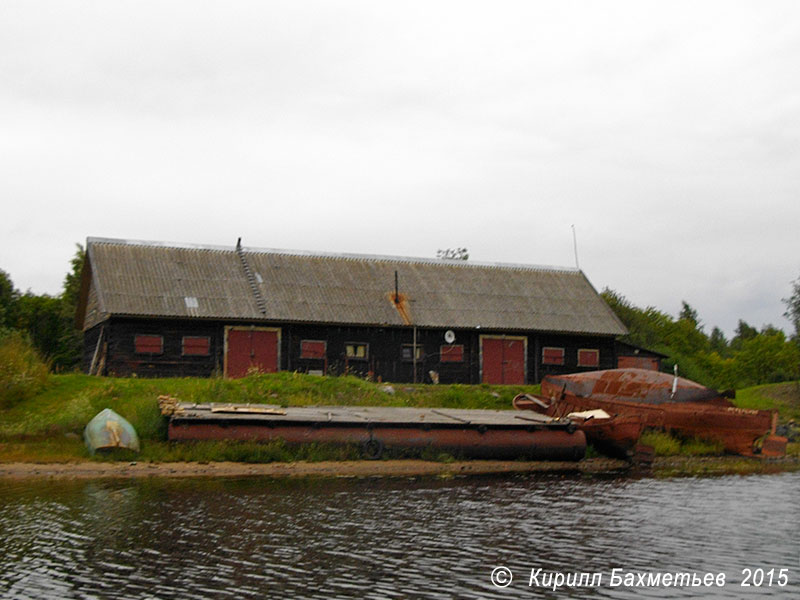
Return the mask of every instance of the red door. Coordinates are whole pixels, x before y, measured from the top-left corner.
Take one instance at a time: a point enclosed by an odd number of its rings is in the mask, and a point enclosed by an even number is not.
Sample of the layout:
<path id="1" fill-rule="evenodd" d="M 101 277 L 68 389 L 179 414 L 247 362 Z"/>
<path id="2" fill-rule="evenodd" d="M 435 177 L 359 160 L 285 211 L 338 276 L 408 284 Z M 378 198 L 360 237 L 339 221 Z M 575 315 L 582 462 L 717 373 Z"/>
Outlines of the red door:
<path id="1" fill-rule="evenodd" d="M 492 384 L 506 384 L 521 385 L 525 383 L 525 345 L 523 339 L 495 338 L 482 338 L 482 367 L 483 371 L 482 382 Z"/>
<path id="2" fill-rule="evenodd" d="M 263 373 L 278 372 L 279 330 L 270 330 L 250 328 L 228 328 L 227 336 L 226 376 L 234 378 L 247 376 L 248 372 L 257 371 Z"/>

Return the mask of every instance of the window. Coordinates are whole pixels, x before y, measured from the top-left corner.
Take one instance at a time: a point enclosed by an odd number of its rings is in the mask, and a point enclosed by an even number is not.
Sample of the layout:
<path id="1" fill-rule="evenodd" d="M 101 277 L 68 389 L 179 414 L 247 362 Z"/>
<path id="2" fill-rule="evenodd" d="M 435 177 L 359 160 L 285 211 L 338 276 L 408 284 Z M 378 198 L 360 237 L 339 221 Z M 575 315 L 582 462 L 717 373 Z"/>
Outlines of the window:
<path id="1" fill-rule="evenodd" d="M 368 344 L 357 342 L 347 342 L 345 345 L 345 354 L 348 359 L 364 360 L 368 358 Z"/>
<path id="2" fill-rule="evenodd" d="M 440 362 L 463 362 L 464 356 L 464 345 L 444 345 L 440 347 Z"/>
<path id="3" fill-rule="evenodd" d="M 206 336 L 184 336 L 182 339 L 182 354 L 185 356 L 208 356 L 210 353 L 210 338 Z"/>
<path id="4" fill-rule="evenodd" d="M 412 361 L 412 354 L 413 344 L 404 344 L 402 347 L 402 360 L 407 361 Z M 423 354 L 423 349 L 421 345 L 417 344 L 416 349 L 416 360 L 418 361 L 422 360 Z"/>
<path id="5" fill-rule="evenodd" d="M 599 364 L 599 349 L 578 349 L 578 366 L 587 367 L 597 367 Z"/>
<path id="6" fill-rule="evenodd" d="M 300 347 L 300 359 L 324 359 L 326 356 L 326 342 L 318 340 L 302 340 Z"/>
<path id="7" fill-rule="evenodd" d="M 138 354 L 163 354 L 163 336 L 158 335 L 140 334 L 136 334 L 134 339 L 135 351 Z"/>
<path id="8" fill-rule="evenodd" d="M 564 348 L 554 347 L 543 347 L 542 352 L 542 364 L 560 365 L 564 365 Z"/>

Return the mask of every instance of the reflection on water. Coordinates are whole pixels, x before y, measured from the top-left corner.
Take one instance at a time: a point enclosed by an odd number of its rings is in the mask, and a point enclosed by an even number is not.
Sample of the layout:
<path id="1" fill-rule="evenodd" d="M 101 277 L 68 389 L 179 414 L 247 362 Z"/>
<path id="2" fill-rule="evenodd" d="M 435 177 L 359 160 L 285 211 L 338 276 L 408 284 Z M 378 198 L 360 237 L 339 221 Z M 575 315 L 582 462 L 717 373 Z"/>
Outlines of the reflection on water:
<path id="1" fill-rule="evenodd" d="M 695 479 L 584 479 L 576 477 L 512 477 L 453 480 L 338 480 L 276 481 L 267 479 L 97 482 L 0 482 L 0 598 L 43 598 L 490 598 L 791 597 L 800 591 L 800 473 L 784 475 Z M 612 568 L 651 573 L 680 571 L 726 573 L 727 583 L 723 588 L 611 588 L 608 584 Z M 603 585 L 547 592 L 527 586 L 531 567 L 548 572 L 603 572 Z M 788 568 L 788 587 L 743 588 L 739 586 L 745 568 Z M 488 576 L 496 565 L 508 566 L 516 577 L 503 591 L 493 587 Z"/>

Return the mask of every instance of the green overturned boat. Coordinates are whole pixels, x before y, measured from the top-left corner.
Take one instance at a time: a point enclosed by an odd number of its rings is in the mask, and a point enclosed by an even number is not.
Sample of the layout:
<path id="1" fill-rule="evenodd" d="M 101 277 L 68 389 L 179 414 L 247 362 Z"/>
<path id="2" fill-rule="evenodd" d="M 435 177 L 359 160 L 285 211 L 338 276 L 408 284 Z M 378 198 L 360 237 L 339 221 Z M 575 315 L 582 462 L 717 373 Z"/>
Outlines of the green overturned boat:
<path id="1" fill-rule="evenodd" d="M 116 449 L 125 449 L 140 452 L 140 444 L 138 436 L 132 425 L 126 419 L 107 407 L 96 415 L 87 425 L 84 430 L 84 439 L 89 452 L 93 455 L 98 451 L 110 451 Z"/>

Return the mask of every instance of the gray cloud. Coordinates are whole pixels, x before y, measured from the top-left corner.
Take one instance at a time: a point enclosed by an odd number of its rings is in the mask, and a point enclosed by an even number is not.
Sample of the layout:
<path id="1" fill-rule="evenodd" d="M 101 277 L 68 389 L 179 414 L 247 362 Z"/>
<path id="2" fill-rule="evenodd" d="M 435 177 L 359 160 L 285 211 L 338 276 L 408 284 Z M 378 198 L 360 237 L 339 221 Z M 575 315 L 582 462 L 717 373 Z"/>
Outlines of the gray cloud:
<path id="1" fill-rule="evenodd" d="M 1 224 L 0 264 L 21 288 L 56 293 L 76 242 L 95 235 L 232 245 L 240 234 L 250 245 L 338 251 L 431 256 L 442 246 L 467 246 L 476 260 L 572 265 L 571 224 L 577 227 L 581 265 L 598 289 L 609 285 L 635 302 L 677 313 L 683 298 L 697 308 L 704 322 L 731 331 L 738 319 L 786 326 L 781 301 L 800 272 L 797 242 L 800 114 L 800 10 L 794 2 L 751 3 L 709 2 L 414 2 L 395 5 L 367 2 L 7 2 L 0 4 L 0 187 L 6 215 Z"/>

